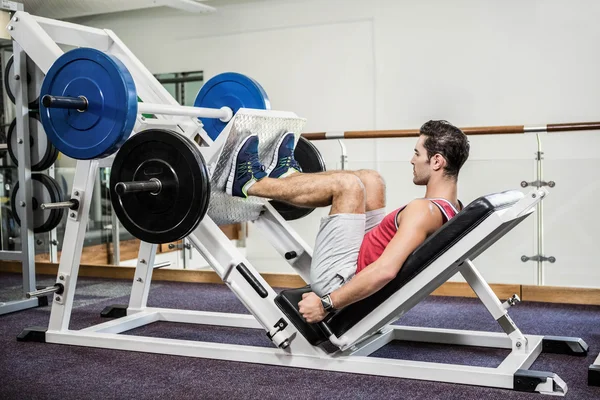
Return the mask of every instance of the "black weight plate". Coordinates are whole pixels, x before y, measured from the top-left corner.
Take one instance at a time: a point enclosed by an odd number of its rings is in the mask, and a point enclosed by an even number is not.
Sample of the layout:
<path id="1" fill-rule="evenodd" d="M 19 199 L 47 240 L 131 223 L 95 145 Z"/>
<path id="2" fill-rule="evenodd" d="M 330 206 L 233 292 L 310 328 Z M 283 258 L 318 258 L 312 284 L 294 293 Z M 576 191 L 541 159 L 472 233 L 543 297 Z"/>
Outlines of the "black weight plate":
<path id="1" fill-rule="evenodd" d="M 206 215 L 209 206 L 211 189 L 210 181 L 210 177 L 207 168 L 201 168 L 202 177 L 202 181 L 203 185 L 202 190 L 206 195 L 201 198 L 202 202 L 198 205 L 199 209 L 199 213 L 203 216 Z M 201 153 L 197 149 L 197 145 L 190 140 L 186 140 L 185 142 L 193 153 L 195 154 L 197 162 L 201 165 L 205 165 L 204 159 Z M 190 231 L 186 233 L 185 237 L 189 236 L 198 225 L 192 227 Z"/>
<path id="2" fill-rule="evenodd" d="M 57 202 L 61 202 L 64 201 L 64 197 L 63 192 L 57 180 L 47 176 L 55 188 L 56 198 L 57 196 Z M 52 222 L 53 229 L 59 225 L 63 218 L 64 214 L 68 209 L 63 208 L 55 210 L 55 218 Z"/>
<path id="3" fill-rule="evenodd" d="M 133 235 L 143 241 L 156 244 L 176 241 L 185 237 L 196 228 L 206 213 L 209 193 L 207 184 L 208 176 L 206 165 L 197 146 L 188 139 L 174 132 L 157 129 L 151 129 L 139 133 L 128 139 L 119 150 L 113 162 L 110 179 L 110 196 L 115 213 L 125 228 Z M 154 177 L 161 181 L 162 187 L 159 193 L 141 192 L 131 193 L 120 196 L 116 193 L 115 186 L 120 182 L 147 181 Z"/>
<path id="4" fill-rule="evenodd" d="M 61 201 L 60 192 L 57 192 L 57 188 L 53 179 L 43 174 L 32 174 L 32 198 L 28 206 L 33 207 L 33 225 L 34 233 L 40 233 L 47 232 L 55 228 L 60 221 L 58 215 L 64 213 L 63 209 L 42 210 L 39 206 L 43 203 L 48 203 Z M 11 199 L 11 207 L 17 224 L 21 224 L 22 213 L 25 211 L 26 207 L 20 207 L 17 203 L 17 198 L 19 187 L 19 181 L 13 188 Z"/>
<path id="5" fill-rule="evenodd" d="M 46 223 L 39 227 L 40 232 L 48 232 L 55 228 L 59 223 L 64 213 L 64 209 L 41 210 L 40 205 L 46 201 L 34 200 L 34 222 L 35 220 L 35 216 L 40 214 L 49 212 L 50 215 Z M 50 193 L 51 202 L 60 202 L 63 200 L 62 193 L 59 188 L 56 180 L 45 174 L 34 174 L 39 177 L 44 186 Z"/>
<path id="6" fill-rule="evenodd" d="M 38 113 L 29 113 L 30 150 L 31 149 L 30 155 L 31 171 L 42 171 L 50 167 L 56 160 L 58 153 L 56 149 L 48 139 L 43 129 Z M 9 155 L 14 164 L 18 166 L 17 151 L 16 117 L 9 127 L 7 134 L 7 142 Z"/>
<path id="7" fill-rule="evenodd" d="M 43 171 L 51 167 L 56 161 L 59 155 L 59 151 L 48 139 L 43 128 L 43 126 L 40 121 L 36 135 L 43 135 L 43 140 L 48 143 L 48 150 L 45 155 L 39 163 L 35 167 L 35 171 Z M 39 112 L 33 115 L 39 120 Z"/>
<path id="8" fill-rule="evenodd" d="M 301 168 L 303 173 L 312 173 L 325 171 L 326 169 L 325 163 L 318 149 L 308 140 L 301 136 L 298 141 L 295 148 L 294 156 Z M 271 200 L 270 203 L 281 215 L 286 221 L 294 220 L 302 218 L 314 211 L 314 208 L 309 208 L 299 207 L 286 203 L 274 200 Z"/>
<path id="9" fill-rule="evenodd" d="M 46 185 L 47 184 L 49 189 L 53 192 L 52 196 L 55 202 L 60 202 L 63 198 L 60 189 L 56 180 L 46 175 L 42 175 L 45 177 L 41 179 L 43 179 Z M 61 219 L 64 214 L 64 209 L 57 209 L 53 211 L 46 227 L 43 227 L 48 231 L 52 230 L 59 224 Z"/>
<path id="10" fill-rule="evenodd" d="M 3 218 L 1 223 L 2 227 L 2 232 L 1 230 L 0 235 L 4 236 L 0 237 L 3 244 L 9 244 L 9 238 L 14 238 L 19 236 L 19 229 L 15 221 L 14 214 L 10 206 L 4 205 L 0 206 Z M 8 249 L 13 249 L 10 245 Z"/>
<path id="11" fill-rule="evenodd" d="M 56 161 L 60 153 L 56 147 L 50 143 L 50 147 L 51 151 L 48 155 L 48 159 L 43 159 L 39 166 L 40 170 L 45 170 L 51 167 Z"/>
<path id="12" fill-rule="evenodd" d="M 27 61 L 27 78 L 28 90 L 29 108 L 37 109 L 39 105 L 39 95 L 41 86 L 43 79 L 43 74 L 32 60 L 28 58 Z M 15 98 L 14 93 L 18 82 L 14 78 L 14 59 L 11 55 L 6 65 L 4 73 L 4 84 L 8 95 L 13 104 L 15 103 Z M 33 69 L 35 79 L 32 83 L 31 75 Z"/>
<path id="13" fill-rule="evenodd" d="M 53 197 L 55 198 L 54 202 L 62 202 L 64 198 L 62 191 L 57 181 L 53 178 L 47 175 L 42 175 L 44 180 L 49 188 L 51 185 L 54 189 Z M 53 217 L 49 222 L 48 228 L 47 226 L 45 231 L 50 231 L 58 226 L 65 212 L 65 208 L 51 210 L 51 214 Z"/>

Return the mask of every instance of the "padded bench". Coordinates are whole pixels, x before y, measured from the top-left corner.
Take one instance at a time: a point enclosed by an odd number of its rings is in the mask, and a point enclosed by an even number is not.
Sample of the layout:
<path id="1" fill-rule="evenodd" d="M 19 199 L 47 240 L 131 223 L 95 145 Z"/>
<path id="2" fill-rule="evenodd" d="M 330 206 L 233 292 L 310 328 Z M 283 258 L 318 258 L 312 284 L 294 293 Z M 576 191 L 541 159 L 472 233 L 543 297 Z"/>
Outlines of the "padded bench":
<path id="1" fill-rule="evenodd" d="M 367 298 L 352 304 L 328 316 L 324 322 L 332 333 L 339 337 L 346 332 L 431 264 L 461 239 L 496 211 L 512 206 L 525 196 L 522 192 L 513 190 L 481 197 L 475 200 L 428 238 L 409 256 L 395 278 L 380 290 Z M 324 333 L 319 324 L 308 324 L 298 311 L 298 304 L 301 300 L 303 294 L 311 291 L 310 285 L 296 289 L 284 290 L 275 298 L 275 302 L 282 311 L 311 344 L 316 346 L 328 340 L 328 336 Z"/>

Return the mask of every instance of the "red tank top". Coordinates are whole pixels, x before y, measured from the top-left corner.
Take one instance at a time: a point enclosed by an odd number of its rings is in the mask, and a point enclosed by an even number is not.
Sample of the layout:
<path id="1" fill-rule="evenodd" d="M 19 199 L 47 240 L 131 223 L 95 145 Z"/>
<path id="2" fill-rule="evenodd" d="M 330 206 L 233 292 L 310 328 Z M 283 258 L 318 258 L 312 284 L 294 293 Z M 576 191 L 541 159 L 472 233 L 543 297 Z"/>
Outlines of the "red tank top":
<path id="1" fill-rule="evenodd" d="M 362 242 L 358 257 L 356 273 L 361 271 L 380 257 L 387 246 L 398 230 L 397 222 L 399 213 L 407 206 L 403 206 L 385 216 L 380 224 L 366 233 Z M 444 223 L 455 216 L 458 212 L 454 206 L 448 201 L 444 199 L 439 199 L 428 199 L 436 205 L 442 213 Z"/>

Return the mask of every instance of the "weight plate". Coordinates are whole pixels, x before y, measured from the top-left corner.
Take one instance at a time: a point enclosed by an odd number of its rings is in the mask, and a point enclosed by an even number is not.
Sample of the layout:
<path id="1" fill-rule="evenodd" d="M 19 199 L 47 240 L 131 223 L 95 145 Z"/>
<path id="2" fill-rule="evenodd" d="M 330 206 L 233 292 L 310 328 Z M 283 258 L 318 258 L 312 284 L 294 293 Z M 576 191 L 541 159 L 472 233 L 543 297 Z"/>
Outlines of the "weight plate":
<path id="1" fill-rule="evenodd" d="M 2 218 L 1 225 L 2 229 L 0 233 L 2 242 L 4 245 L 8 245 L 6 249 L 14 249 L 10 245 L 15 243 L 9 239 L 19 237 L 19 229 L 16 223 L 12 209 L 10 206 L 2 204 L 0 207 L 0 211 L 3 217 Z"/>
<path id="2" fill-rule="evenodd" d="M 55 219 L 52 222 L 52 224 L 53 228 L 58 226 L 60 223 L 64 215 L 64 213 L 68 211 L 69 210 L 65 208 L 56 209 L 55 215 Z M 63 201 L 64 197 L 63 192 L 57 180 L 47 176 L 48 177 L 55 188 L 55 192 L 58 196 L 58 201 Z"/>
<path id="3" fill-rule="evenodd" d="M 49 141 L 44 131 L 38 116 L 34 113 L 29 113 L 29 120 L 30 146 L 31 151 L 30 155 L 31 171 L 41 171 L 50 167 L 56 160 L 58 153 L 54 146 Z M 7 142 L 9 155 L 14 164 L 18 166 L 17 151 L 18 145 L 17 141 L 16 122 L 16 117 L 9 127 L 7 135 Z"/>
<path id="4" fill-rule="evenodd" d="M 198 225 L 206 213 L 210 194 L 209 177 L 205 162 L 197 146 L 184 136 L 166 130 L 152 129 L 137 133 L 124 143 L 116 155 L 111 168 L 110 185 L 110 196 L 115 213 L 125 228 L 133 235 L 143 241 L 151 243 L 166 243 L 176 241 L 189 235 Z M 118 182 L 148 181 L 153 177 L 161 182 L 162 187 L 159 193 L 143 192 L 127 193 L 119 196 L 115 189 Z"/>
<path id="5" fill-rule="evenodd" d="M 208 169 L 205 167 L 201 169 L 203 176 L 201 181 L 202 183 L 202 192 L 207 194 L 199 199 L 202 201 L 196 206 L 199 208 L 198 213 L 202 216 L 200 220 L 206 215 L 209 206 L 211 189 L 210 180 Z M 196 160 L 199 165 L 205 166 L 205 163 L 204 159 L 200 151 L 198 151 L 196 144 L 190 140 L 186 140 L 185 142 L 195 156 Z M 190 235 L 197 226 L 197 225 L 193 226 L 190 226 L 190 230 L 182 237 L 184 238 Z"/>
<path id="6" fill-rule="evenodd" d="M 44 77 L 43 73 L 31 59 L 27 57 L 27 76 L 28 92 L 29 108 L 37 109 L 39 104 L 39 95 Z M 15 102 L 15 97 L 14 93 L 16 93 L 18 81 L 14 77 L 14 59 L 11 55 L 6 65 L 4 73 L 4 83 L 6 90 L 8 96 L 14 105 Z M 33 70 L 33 81 L 32 78 L 32 72 Z"/>
<path id="7" fill-rule="evenodd" d="M 29 205 L 33 210 L 33 225 L 34 233 L 41 233 L 50 231 L 56 227 L 61 220 L 64 209 L 41 210 L 40 205 L 44 203 L 50 203 L 63 201 L 60 191 L 57 191 L 57 184 L 54 179 L 44 174 L 31 174 L 32 192 L 32 198 Z M 19 185 L 18 181 L 13 189 L 11 200 L 11 207 L 16 221 L 20 226 L 23 213 L 27 209 L 17 204 Z"/>
<path id="8" fill-rule="evenodd" d="M 270 103 L 267 94 L 260 84 L 251 78 L 247 76 L 237 73 L 227 72 L 218 75 L 212 78 L 203 85 L 196 98 L 194 103 L 194 107 L 219 108 L 226 106 L 233 110 L 234 115 L 240 108 L 261 109 L 270 109 Z M 202 121 L 205 130 L 210 138 L 215 140 L 227 124 L 219 119 L 215 118 L 198 118 Z"/>
<path id="9" fill-rule="evenodd" d="M 133 78 L 122 62 L 115 57 L 91 48 L 79 48 L 63 53 L 51 67 L 42 85 L 40 97 L 48 94 L 57 96 L 78 97 L 82 96 L 87 99 L 88 107 L 86 111 L 69 109 L 49 108 L 40 103 L 40 115 L 44 129 L 50 140 L 59 151 L 73 159 L 92 159 L 107 156 L 117 151 L 129 136 L 135 124 L 137 113 L 137 96 Z"/>
<path id="10" fill-rule="evenodd" d="M 294 157 L 296 159 L 304 173 L 312 173 L 325 171 L 326 169 L 325 163 L 318 149 L 308 140 L 301 136 L 298 141 L 295 148 Z M 315 208 L 307 208 L 299 207 L 282 202 L 271 200 L 270 203 L 282 216 L 286 220 L 294 220 L 302 218 L 311 213 Z"/>

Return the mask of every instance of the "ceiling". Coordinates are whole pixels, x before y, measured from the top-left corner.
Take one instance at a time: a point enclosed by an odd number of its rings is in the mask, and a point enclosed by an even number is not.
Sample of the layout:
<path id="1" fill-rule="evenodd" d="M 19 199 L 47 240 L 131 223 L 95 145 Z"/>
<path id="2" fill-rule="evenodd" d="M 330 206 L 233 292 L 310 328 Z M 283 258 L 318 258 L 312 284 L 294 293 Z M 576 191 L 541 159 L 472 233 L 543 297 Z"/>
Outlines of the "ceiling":
<path id="1" fill-rule="evenodd" d="M 16 0 L 24 5 L 24 10 L 34 15 L 55 19 L 65 19 L 111 13 L 165 6 L 190 12 L 206 13 L 216 11 L 211 5 L 230 3 L 226 0 Z"/>

